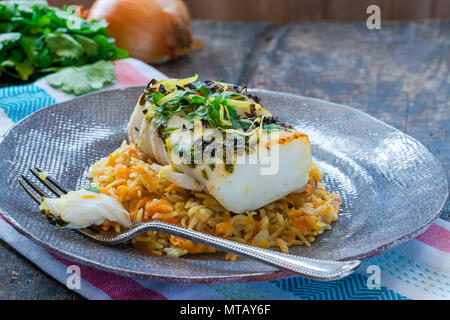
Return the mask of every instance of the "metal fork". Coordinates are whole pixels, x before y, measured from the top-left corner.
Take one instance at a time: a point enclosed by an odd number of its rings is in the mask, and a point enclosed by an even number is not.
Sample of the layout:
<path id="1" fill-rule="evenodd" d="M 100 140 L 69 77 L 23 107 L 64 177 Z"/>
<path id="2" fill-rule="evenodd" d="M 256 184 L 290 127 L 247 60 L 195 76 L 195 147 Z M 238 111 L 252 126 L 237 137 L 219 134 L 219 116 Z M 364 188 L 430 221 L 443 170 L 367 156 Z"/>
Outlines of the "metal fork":
<path id="1" fill-rule="evenodd" d="M 125 242 L 135 237 L 140 234 L 150 231 L 156 231 L 177 236 L 227 252 L 253 259 L 280 269 L 306 277 L 321 280 L 334 280 L 347 276 L 360 266 L 360 260 L 344 261 L 321 260 L 286 254 L 251 246 L 237 242 L 213 236 L 170 224 L 161 222 L 152 221 L 145 223 L 133 223 L 133 227 L 117 235 L 111 235 L 105 232 L 92 228 L 77 229 L 75 230 L 90 238 L 105 244 L 113 245 Z M 55 195 L 59 197 L 68 192 L 65 188 L 60 185 L 56 180 L 49 176 L 44 179 L 40 178 L 41 168 L 29 169 L 35 177 Z M 43 197 L 48 197 L 44 191 L 24 175 L 22 175 L 22 179 L 18 178 L 20 184 L 36 203 L 40 204 Z"/>

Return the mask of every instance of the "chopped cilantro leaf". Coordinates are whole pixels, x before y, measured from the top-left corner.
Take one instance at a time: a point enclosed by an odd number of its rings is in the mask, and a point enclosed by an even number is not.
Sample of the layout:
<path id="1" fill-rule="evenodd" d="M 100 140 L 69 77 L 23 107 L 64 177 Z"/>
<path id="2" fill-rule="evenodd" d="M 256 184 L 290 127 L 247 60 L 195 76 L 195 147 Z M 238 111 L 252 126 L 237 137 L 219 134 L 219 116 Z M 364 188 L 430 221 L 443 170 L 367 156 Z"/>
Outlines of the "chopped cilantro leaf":
<path id="1" fill-rule="evenodd" d="M 154 93 L 152 96 L 155 102 L 163 98 L 164 96 L 164 94 L 160 92 L 156 92 L 158 93 Z"/>
<path id="2" fill-rule="evenodd" d="M 99 193 L 101 193 L 101 191 L 97 188 L 90 185 L 89 186 L 85 186 L 82 188 L 88 191 Z"/>
<path id="3" fill-rule="evenodd" d="M 279 126 L 274 124 L 265 124 L 267 125 L 263 125 L 264 130 L 266 130 L 268 132 L 280 130 L 283 128 Z"/>
<path id="4" fill-rule="evenodd" d="M 107 84 L 115 82 L 114 69 L 114 63 L 110 61 L 98 61 L 96 63 L 79 67 L 67 67 L 53 74 L 47 76 L 46 80 L 52 87 L 59 88 L 68 94 L 80 95 L 92 92 L 102 88 Z"/>
<path id="5" fill-rule="evenodd" d="M 167 127 L 163 130 L 168 131 L 172 131 L 180 129 L 180 127 Z"/>

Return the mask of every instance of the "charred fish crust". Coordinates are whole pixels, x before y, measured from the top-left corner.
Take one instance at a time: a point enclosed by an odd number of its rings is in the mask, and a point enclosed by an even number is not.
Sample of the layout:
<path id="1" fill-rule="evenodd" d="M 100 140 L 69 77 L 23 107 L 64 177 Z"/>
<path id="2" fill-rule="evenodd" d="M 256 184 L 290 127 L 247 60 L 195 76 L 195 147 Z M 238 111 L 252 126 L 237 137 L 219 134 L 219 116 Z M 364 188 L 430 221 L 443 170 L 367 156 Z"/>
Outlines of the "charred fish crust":
<path id="1" fill-rule="evenodd" d="M 246 96 L 252 99 L 257 103 L 258 103 L 262 100 L 257 96 L 252 94 L 246 94 Z"/>
<path id="2" fill-rule="evenodd" d="M 234 172 L 234 166 L 236 165 L 232 164 L 225 164 L 225 169 L 229 174 L 230 172 L 230 174 Z"/>
<path id="3" fill-rule="evenodd" d="M 243 90 L 244 89 L 236 85 L 235 85 L 232 87 L 232 91 L 236 93 L 240 93 L 238 94 L 242 93 Z"/>
<path id="4" fill-rule="evenodd" d="M 146 93 L 142 94 L 139 100 L 139 104 L 142 106 L 144 106 L 146 103 L 146 99 L 145 94 Z"/>
<path id="5" fill-rule="evenodd" d="M 254 103 L 250 104 L 250 114 L 251 116 L 255 116 L 256 114 L 256 107 Z"/>
<path id="6" fill-rule="evenodd" d="M 222 87 L 212 81 L 205 81 L 204 84 L 205 88 L 209 89 L 212 93 L 215 93 L 220 92 L 220 93 L 224 91 Z"/>
<path id="7" fill-rule="evenodd" d="M 142 102 L 142 96 L 147 102 L 149 99 L 149 95 L 151 98 L 151 94 L 155 93 L 157 89 L 156 86 L 158 83 L 159 82 L 155 79 L 152 79 L 147 85 L 142 95 L 140 102 Z"/>
<path id="8" fill-rule="evenodd" d="M 141 97 L 140 102 L 141 105 L 145 105 L 146 102 L 150 101 L 153 93 L 157 92 L 155 88 L 151 88 L 149 89 L 145 89 Z"/>
<path id="9" fill-rule="evenodd" d="M 190 84 L 186 84 L 185 87 L 187 87 L 187 88 L 192 90 L 196 90 L 198 88 L 192 83 L 188 83 Z"/>
<path id="10" fill-rule="evenodd" d="M 278 119 L 278 115 L 277 117 L 264 117 L 263 122 L 263 124 L 270 124 L 275 125 L 281 128 L 289 130 L 293 130 L 294 128 L 293 126 L 282 121 Z"/>
<path id="11" fill-rule="evenodd" d="M 151 87 L 152 87 L 159 82 L 155 79 L 153 79 L 147 84 L 146 89 L 147 90 L 151 89 Z"/>

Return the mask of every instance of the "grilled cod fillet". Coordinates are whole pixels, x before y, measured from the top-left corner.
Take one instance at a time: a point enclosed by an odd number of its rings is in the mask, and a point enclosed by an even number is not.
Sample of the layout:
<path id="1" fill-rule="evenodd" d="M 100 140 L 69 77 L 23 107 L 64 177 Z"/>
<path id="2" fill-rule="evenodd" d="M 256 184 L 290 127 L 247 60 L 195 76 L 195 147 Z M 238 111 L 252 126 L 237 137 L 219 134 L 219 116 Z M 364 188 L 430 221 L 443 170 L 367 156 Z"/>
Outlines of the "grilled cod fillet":
<path id="1" fill-rule="evenodd" d="M 271 113 L 262 107 L 257 98 L 247 93 L 245 89 L 221 82 L 198 82 L 195 77 L 183 80 L 172 79 L 159 81 L 151 81 L 137 103 L 128 125 L 129 138 L 145 156 L 157 163 L 154 168 L 160 169 L 160 175 L 182 187 L 190 190 L 207 192 L 212 196 L 226 209 L 235 213 L 241 213 L 257 209 L 283 197 L 290 193 L 304 191 L 308 182 L 312 163 L 311 151 L 308 136 L 274 119 Z"/>

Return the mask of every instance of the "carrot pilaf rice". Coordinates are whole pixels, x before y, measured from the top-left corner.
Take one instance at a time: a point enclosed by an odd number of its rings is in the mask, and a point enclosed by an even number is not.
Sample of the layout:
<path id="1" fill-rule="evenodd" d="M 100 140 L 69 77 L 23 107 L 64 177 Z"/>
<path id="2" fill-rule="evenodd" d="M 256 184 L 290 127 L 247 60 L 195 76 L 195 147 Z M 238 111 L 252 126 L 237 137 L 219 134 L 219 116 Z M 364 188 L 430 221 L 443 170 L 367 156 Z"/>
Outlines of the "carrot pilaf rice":
<path id="1" fill-rule="evenodd" d="M 88 176 L 93 180 L 92 185 L 98 188 L 101 192 L 117 199 L 129 213 L 132 222 L 162 221 L 216 236 L 263 248 L 277 247 L 286 254 L 292 245 L 303 245 L 310 246 L 317 236 L 331 228 L 331 223 L 337 220 L 341 199 L 339 195 L 327 192 L 319 181 L 323 175 L 315 164 L 312 168 L 306 191 L 301 193 L 292 193 L 257 210 L 241 214 L 235 214 L 226 210 L 212 197 L 206 193 L 189 191 L 178 186 L 159 176 L 157 170 L 151 169 L 152 162 L 143 158 L 133 144 L 128 144 L 124 141 L 120 148 L 91 166 Z M 188 253 L 193 254 L 216 251 L 217 250 L 179 237 L 157 232 L 148 232 L 133 238 L 132 243 L 135 248 L 157 255 L 165 254 L 172 257 L 178 257 Z M 101 226 L 104 230 L 113 228 L 120 233 L 120 225 L 116 223 L 107 223 Z M 236 260 L 236 255 L 228 254 L 225 259 Z"/>

